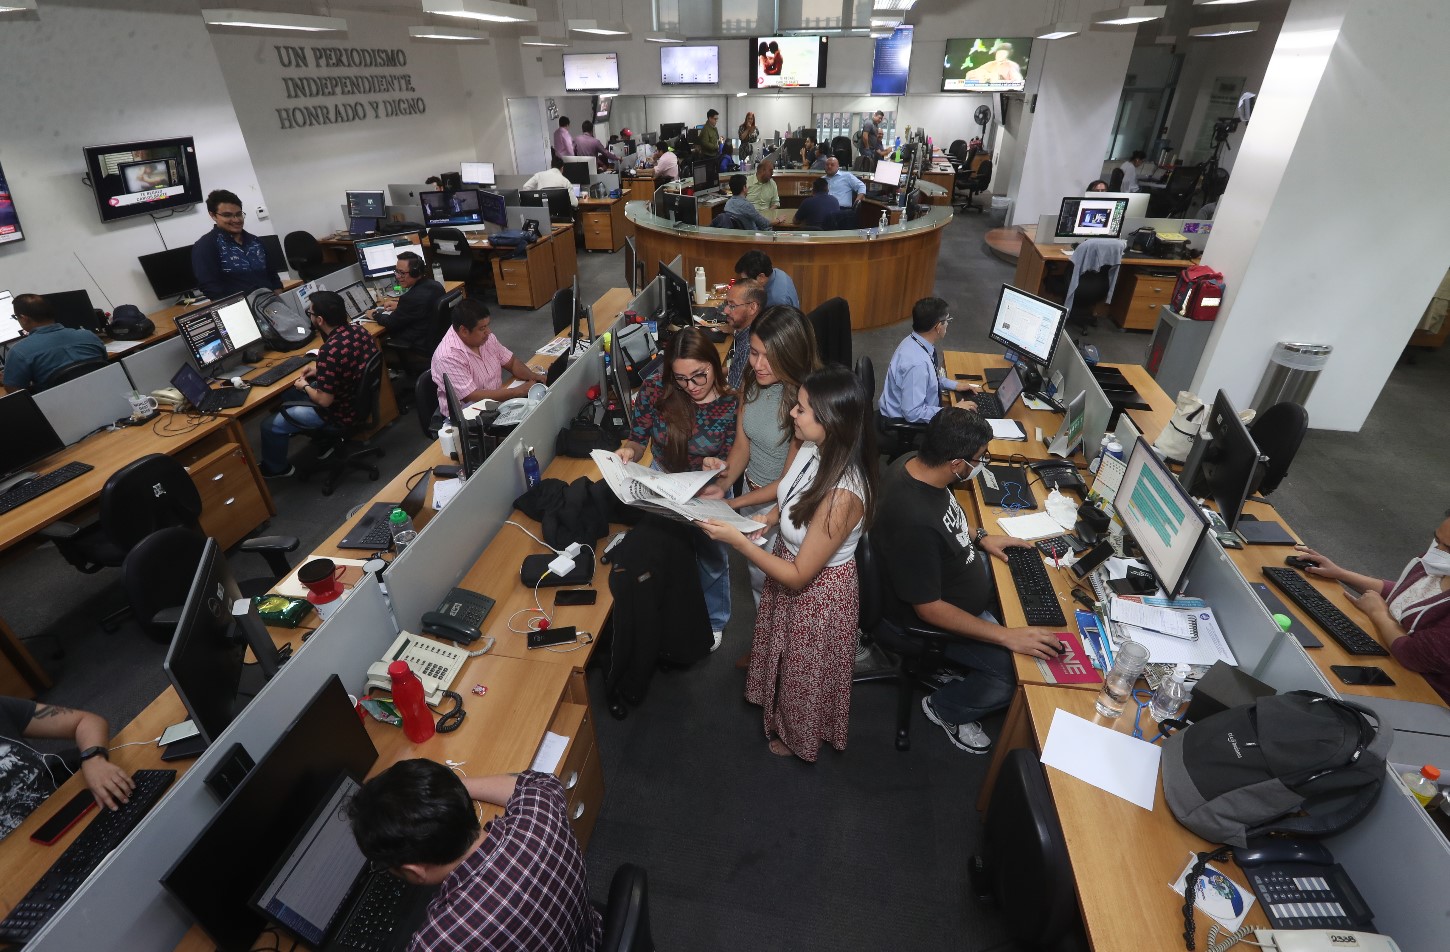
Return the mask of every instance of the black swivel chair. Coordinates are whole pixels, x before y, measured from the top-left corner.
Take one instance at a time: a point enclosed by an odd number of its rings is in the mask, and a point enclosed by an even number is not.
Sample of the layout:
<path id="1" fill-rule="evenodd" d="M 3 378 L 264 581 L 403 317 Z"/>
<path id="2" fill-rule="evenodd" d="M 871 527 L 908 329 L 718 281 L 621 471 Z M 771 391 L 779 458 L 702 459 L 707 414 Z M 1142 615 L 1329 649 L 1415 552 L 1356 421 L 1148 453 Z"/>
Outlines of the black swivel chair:
<path id="1" fill-rule="evenodd" d="M 1300 446 L 1307 431 L 1308 415 L 1304 407 L 1290 402 L 1282 402 L 1272 406 L 1254 420 L 1250 427 L 1250 434 L 1261 452 L 1269 457 L 1268 468 L 1257 491 L 1262 495 L 1267 495 L 1273 492 L 1286 476 L 1290 465 Z"/>
<path id="2" fill-rule="evenodd" d="M 553 333 L 557 335 L 569 331 L 577 312 L 573 287 L 565 287 L 556 291 L 551 300 L 551 324 Z"/>
<path id="3" fill-rule="evenodd" d="M 836 157 L 841 167 L 848 169 L 852 167 L 852 141 L 849 137 L 837 136 L 830 141 L 830 153 Z"/>
<path id="4" fill-rule="evenodd" d="M 647 893 L 647 877 L 645 869 L 626 862 L 617 869 L 611 883 L 608 904 L 604 911 L 601 952 L 654 952 L 656 947 L 653 941 L 649 923 Z"/>
<path id="5" fill-rule="evenodd" d="M 102 358 L 78 361 L 55 370 L 43 381 L 32 384 L 31 391 L 36 393 L 76 379 L 94 371 L 102 369 L 108 366 L 108 360 Z"/>
<path id="6" fill-rule="evenodd" d="M 1120 166 L 1114 168 L 1110 174 L 1108 191 L 1113 192 L 1121 192 L 1125 175 L 1123 170 Z"/>
<path id="7" fill-rule="evenodd" d="M 852 336 L 849 303 L 842 297 L 832 297 L 806 315 L 815 335 L 819 355 L 823 364 L 834 364 L 844 367 L 850 367 L 852 362 Z"/>
<path id="8" fill-rule="evenodd" d="M 430 368 L 432 356 L 442 338 L 451 328 L 452 310 L 463 298 L 463 289 L 454 289 L 441 297 L 435 306 L 431 319 L 427 338 L 414 344 L 401 343 L 385 338 L 383 345 L 387 353 L 390 370 L 397 370 L 397 377 L 394 383 L 395 397 L 398 401 L 400 410 L 406 411 L 413 409 L 410 405 L 418 377 Z"/>
<path id="9" fill-rule="evenodd" d="M 874 363 L 868 355 L 863 355 L 855 361 L 854 372 L 862 386 L 868 401 L 875 402 L 875 382 Z"/>
<path id="10" fill-rule="evenodd" d="M 284 254 L 288 265 L 298 273 L 300 280 L 305 282 L 315 280 L 328 274 L 335 270 L 332 266 L 325 264 L 323 251 L 317 239 L 307 231 L 299 230 L 287 234 L 283 241 Z"/>
<path id="11" fill-rule="evenodd" d="M 382 352 L 378 351 L 372 355 L 362 372 L 352 398 L 359 411 L 357 421 L 346 429 L 328 425 L 310 433 L 316 454 L 295 464 L 298 478 L 305 482 L 318 472 L 325 474 L 322 490 L 324 496 L 330 496 L 343 476 L 350 471 L 365 472 L 373 482 L 379 479 L 380 471 L 368 458 L 385 456 L 384 447 L 371 445 L 365 437 L 376 425 L 380 417 L 379 405 L 382 377 Z"/>
<path id="12" fill-rule="evenodd" d="M 423 433 L 429 440 L 436 440 L 443 421 L 438 402 L 439 390 L 433 379 L 431 370 L 425 370 L 419 375 L 415 384 L 414 397 L 415 410 Z"/>
<path id="13" fill-rule="evenodd" d="M 448 227 L 429 228 L 428 234 L 429 242 L 439 264 L 445 281 L 458 281 L 463 283 L 467 289 L 481 295 L 488 285 L 491 274 L 489 267 L 475 257 L 464 234 L 460 229 Z"/>
<path id="14" fill-rule="evenodd" d="M 957 198 L 962 192 L 966 192 L 965 199 L 954 205 L 961 210 L 985 211 L 986 206 L 974 204 L 974 198 L 978 195 L 984 193 L 990 185 L 993 172 L 992 160 L 983 160 L 975 172 L 959 171 L 953 178 L 953 199 Z"/>

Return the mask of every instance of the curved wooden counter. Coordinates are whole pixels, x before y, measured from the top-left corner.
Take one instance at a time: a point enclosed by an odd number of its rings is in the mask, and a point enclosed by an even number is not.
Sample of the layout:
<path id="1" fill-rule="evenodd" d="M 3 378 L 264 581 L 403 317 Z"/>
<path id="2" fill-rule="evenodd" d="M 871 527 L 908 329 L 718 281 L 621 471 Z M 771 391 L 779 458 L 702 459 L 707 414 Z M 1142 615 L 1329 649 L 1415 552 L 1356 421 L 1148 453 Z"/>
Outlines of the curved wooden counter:
<path id="1" fill-rule="evenodd" d="M 692 226 L 675 227 L 653 215 L 646 202 L 629 202 L 625 216 L 633 223 L 638 252 L 651 276 L 659 263 L 683 255 L 684 279 L 692 282 L 695 267 L 703 266 L 711 286 L 734 278 L 736 261 L 748 250 L 760 249 L 769 255 L 774 266 L 789 274 L 798 290 L 803 310 L 807 312 L 837 295 L 849 301 L 853 329 L 867 329 L 893 324 L 908 318 L 915 301 L 933 294 L 942 227 L 953 218 L 950 207 L 929 207 L 925 216 L 906 224 L 888 227 L 873 238 L 863 231 L 805 232 L 781 231 L 762 233 Z"/>

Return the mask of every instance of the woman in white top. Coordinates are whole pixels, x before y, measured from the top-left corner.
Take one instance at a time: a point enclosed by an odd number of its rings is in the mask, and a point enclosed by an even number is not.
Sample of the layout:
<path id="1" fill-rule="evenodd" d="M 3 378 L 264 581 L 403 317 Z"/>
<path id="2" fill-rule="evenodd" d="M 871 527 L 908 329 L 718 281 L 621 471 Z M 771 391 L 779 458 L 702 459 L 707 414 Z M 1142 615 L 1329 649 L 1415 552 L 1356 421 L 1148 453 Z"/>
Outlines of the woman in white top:
<path id="1" fill-rule="evenodd" d="M 828 367 L 806 377 L 791 413 L 795 436 L 803 443 L 776 487 L 777 508 L 757 519 L 779 527 L 780 536 L 769 554 L 736 529 L 709 520 L 699 523 L 706 534 L 733 547 L 767 576 L 755 627 L 746 698 L 764 708 L 764 729 L 772 753 L 815 762 L 822 740 L 843 751 L 846 745 L 859 604 L 854 549 L 875 508 L 876 454 L 869 399 L 856 376 L 844 368 Z"/>

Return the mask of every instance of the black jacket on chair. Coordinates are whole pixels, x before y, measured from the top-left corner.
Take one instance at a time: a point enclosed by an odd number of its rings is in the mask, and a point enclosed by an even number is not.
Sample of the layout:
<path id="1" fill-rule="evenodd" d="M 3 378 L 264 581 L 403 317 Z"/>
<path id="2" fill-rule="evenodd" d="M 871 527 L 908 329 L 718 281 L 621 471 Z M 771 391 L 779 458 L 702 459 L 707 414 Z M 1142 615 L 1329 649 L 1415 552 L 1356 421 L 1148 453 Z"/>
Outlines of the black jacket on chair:
<path id="1" fill-rule="evenodd" d="M 397 346 L 411 348 L 432 353 L 433 318 L 436 304 L 445 294 L 443 285 L 430 277 L 424 277 L 399 297 L 395 311 L 380 314 L 377 321 L 389 331 L 390 343 Z"/>

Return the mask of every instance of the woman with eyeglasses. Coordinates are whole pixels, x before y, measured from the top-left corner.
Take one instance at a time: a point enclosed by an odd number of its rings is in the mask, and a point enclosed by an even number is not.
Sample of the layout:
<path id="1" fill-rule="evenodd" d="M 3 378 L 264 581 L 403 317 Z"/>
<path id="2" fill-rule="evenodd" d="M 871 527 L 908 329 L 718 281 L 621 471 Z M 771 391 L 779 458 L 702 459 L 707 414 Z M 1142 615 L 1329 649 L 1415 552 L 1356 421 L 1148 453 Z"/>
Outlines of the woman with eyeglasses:
<path id="1" fill-rule="evenodd" d="M 652 467 L 667 472 L 699 471 L 705 468 L 706 459 L 721 460 L 729 457 L 737 429 L 737 402 L 726 384 L 715 345 L 695 326 L 679 329 L 665 348 L 660 374 L 645 379 L 635 398 L 635 420 L 630 437 L 617 452 L 625 462 L 641 460 L 648 445 Z M 730 615 L 730 592 L 727 554 L 723 547 L 701 536 L 697 549 L 697 564 L 714 638 L 712 651 L 719 646 Z"/>
<path id="2" fill-rule="evenodd" d="M 768 575 L 755 625 L 746 699 L 763 707 L 764 730 L 771 753 L 815 762 L 823 741 L 840 751 L 846 747 L 859 603 L 855 548 L 873 513 L 877 482 L 874 431 L 870 420 L 870 399 L 856 376 L 846 369 L 832 366 L 813 372 L 803 381 L 792 414 L 794 436 L 802 446 L 776 486 L 777 507 L 759 519 L 779 528 L 779 537 L 769 553 L 756 544 L 763 531 L 748 537 L 733 527 L 705 519 L 699 526 L 712 538 L 730 545 Z"/>

